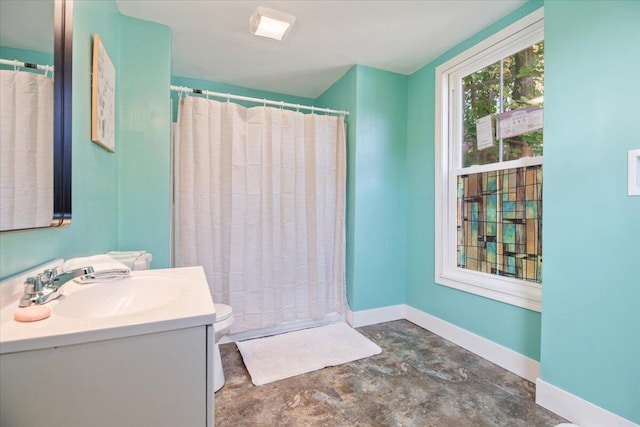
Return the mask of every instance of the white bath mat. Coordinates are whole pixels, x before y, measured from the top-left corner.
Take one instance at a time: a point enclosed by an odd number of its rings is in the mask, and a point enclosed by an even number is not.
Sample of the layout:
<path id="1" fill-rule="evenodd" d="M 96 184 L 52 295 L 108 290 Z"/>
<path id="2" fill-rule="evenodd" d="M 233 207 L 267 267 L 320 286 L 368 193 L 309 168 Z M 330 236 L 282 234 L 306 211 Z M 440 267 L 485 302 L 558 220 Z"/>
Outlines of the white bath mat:
<path id="1" fill-rule="evenodd" d="M 253 384 L 261 385 L 331 366 L 335 366 L 381 353 L 381 349 L 375 344 L 345 323 L 342 322 L 325 326 L 307 329 L 268 337 L 249 340 L 235 343 L 241 352 L 245 364 L 251 376 Z"/>

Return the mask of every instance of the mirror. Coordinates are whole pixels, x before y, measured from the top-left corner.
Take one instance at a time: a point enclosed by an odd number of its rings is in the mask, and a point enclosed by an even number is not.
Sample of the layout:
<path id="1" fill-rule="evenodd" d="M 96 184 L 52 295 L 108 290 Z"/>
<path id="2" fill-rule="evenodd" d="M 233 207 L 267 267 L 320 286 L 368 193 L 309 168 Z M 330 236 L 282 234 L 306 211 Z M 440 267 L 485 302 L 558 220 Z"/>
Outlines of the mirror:
<path id="1" fill-rule="evenodd" d="M 4 232 L 39 228 L 67 226 L 71 218 L 71 77 L 72 55 L 72 0 L 1 0 L 0 5 L 0 59 L 0 73 L 2 77 L 0 91 L 0 151 L 0 232 Z"/>

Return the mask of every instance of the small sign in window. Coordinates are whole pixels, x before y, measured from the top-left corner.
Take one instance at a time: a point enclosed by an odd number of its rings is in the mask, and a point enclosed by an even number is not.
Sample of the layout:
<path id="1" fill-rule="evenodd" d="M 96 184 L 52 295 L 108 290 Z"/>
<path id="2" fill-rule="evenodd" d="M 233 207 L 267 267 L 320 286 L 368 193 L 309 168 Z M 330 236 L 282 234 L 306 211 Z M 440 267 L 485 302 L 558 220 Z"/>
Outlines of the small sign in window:
<path id="1" fill-rule="evenodd" d="M 520 109 L 503 113 L 496 116 L 498 125 L 498 139 L 506 139 L 544 128 L 543 127 L 543 108 L 537 107 L 527 107 L 529 108 Z"/>
<path id="2" fill-rule="evenodd" d="M 477 150 L 482 150 L 494 146 L 494 137 L 493 133 L 492 116 L 488 115 L 476 120 L 477 142 Z"/>

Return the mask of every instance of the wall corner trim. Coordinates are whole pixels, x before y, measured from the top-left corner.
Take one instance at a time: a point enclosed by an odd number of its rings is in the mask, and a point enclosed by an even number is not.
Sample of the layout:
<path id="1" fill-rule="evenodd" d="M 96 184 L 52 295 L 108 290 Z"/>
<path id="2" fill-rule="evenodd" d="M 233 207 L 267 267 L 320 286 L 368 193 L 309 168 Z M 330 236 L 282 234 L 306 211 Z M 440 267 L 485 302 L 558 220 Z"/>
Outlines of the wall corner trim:
<path id="1" fill-rule="evenodd" d="M 400 305 L 390 306 L 379 308 L 357 311 L 347 310 L 346 319 L 349 325 L 355 328 L 365 326 L 397 320 L 405 319 L 405 309 L 406 305 Z"/>
<path id="2" fill-rule="evenodd" d="M 585 400 L 564 390 L 550 384 L 539 378 L 536 381 L 536 403 L 541 406 L 583 427 L 599 427 L 603 426 L 620 427 L 640 427 L 640 425 L 633 422 Z"/>

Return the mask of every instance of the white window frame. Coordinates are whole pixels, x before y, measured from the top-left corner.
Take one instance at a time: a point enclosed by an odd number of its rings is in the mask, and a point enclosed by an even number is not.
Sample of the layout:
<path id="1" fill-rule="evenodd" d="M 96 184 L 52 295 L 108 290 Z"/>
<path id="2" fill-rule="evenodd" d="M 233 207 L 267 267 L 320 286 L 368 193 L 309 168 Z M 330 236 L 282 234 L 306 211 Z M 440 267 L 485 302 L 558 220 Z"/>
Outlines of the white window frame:
<path id="1" fill-rule="evenodd" d="M 449 118 L 461 113 L 461 103 L 450 102 L 450 94 L 461 94 L 463 77 L 544 40 L 544 10 L 540 8 L 523 18 L 446 62 L 436 68 L 435 127 L 435 195 L 436 199 L 435 220 L 435 268 L 435 282 L 439 284 L 535 311 L 541 312 L 541 301 L 542 285 L 534 282 L 469 270 L 457 266 L 456 201 L 457 176 L 462 173 L 472 173 L 542 164 L 542 157 L 526 158 L 489 165 L 475 166 L 461 169 L 461 154 L 457 139 L 449 135 L 457 135 L 461 138 L 462 130 L 460 125 Z"/>

